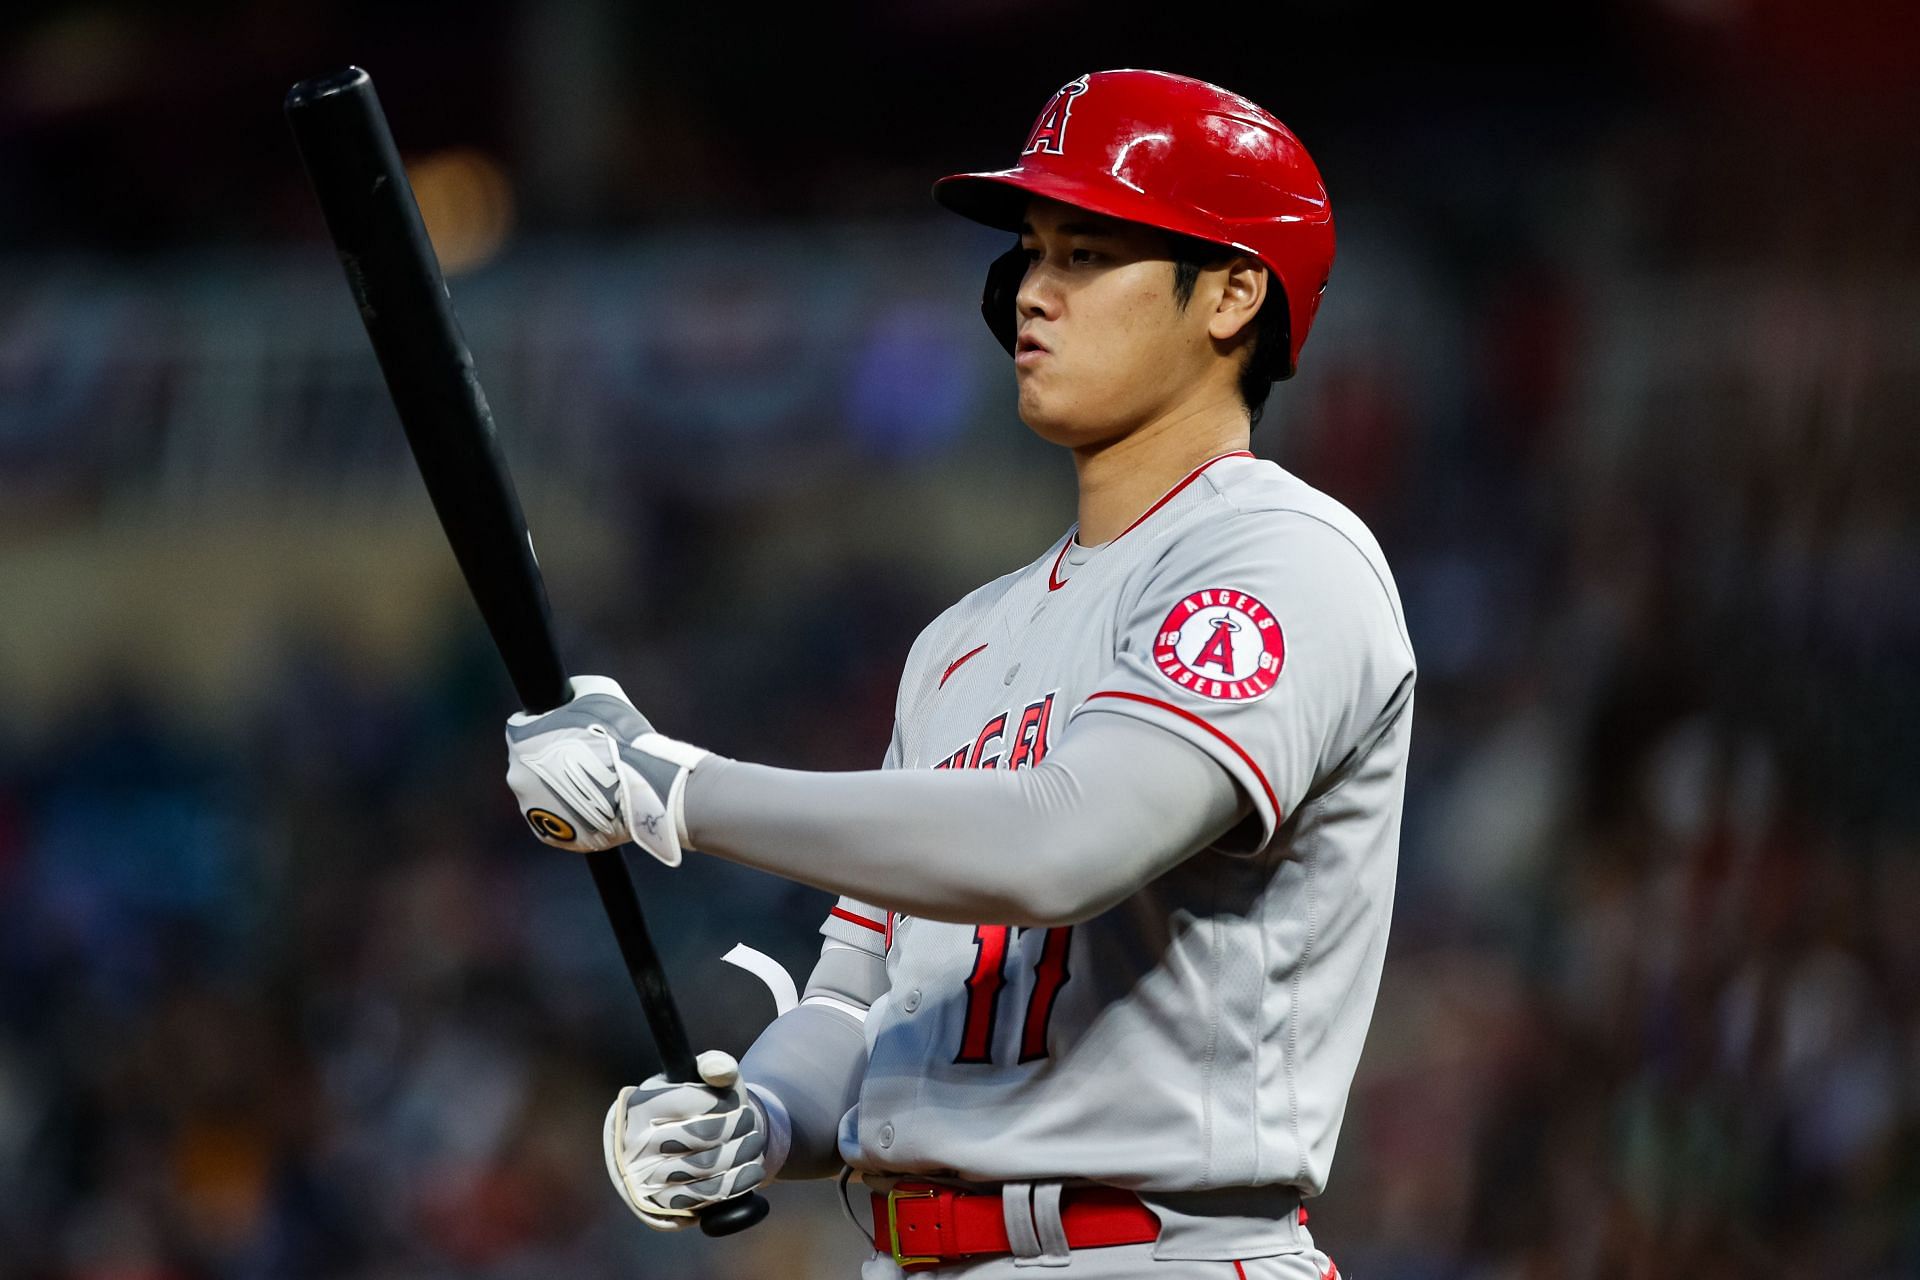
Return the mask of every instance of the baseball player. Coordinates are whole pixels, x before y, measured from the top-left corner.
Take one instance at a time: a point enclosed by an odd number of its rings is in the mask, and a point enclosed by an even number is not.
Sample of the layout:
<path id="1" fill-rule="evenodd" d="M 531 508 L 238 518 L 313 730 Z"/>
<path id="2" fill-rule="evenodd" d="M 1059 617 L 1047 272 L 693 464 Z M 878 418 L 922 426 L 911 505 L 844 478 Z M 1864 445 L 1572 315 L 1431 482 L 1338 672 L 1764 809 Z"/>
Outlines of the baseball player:
<path id="1" fill-rule="evenodd" d="M 939 203 L 1020 239 L 989 271 L 982 309 L 1014 361 L 1022 420 L 1074 459 L 1079 521 L 1029 564 L 968 594 L 919 635 L 900 681 L 892 739 L 880 771 L 830 774 L 775 769 L 719 757 L 656 732 L 610 679 L 582 676 L 564 708 L 508 721 L 509 783 L 543 841 L 583 851 L 633 841 L 670 866 L 693 848 L 840 894 L 801 1003 L 771 1023 L 742 1061 L 704 1053 L 697 1082 L 654 1079 L 620 1092 L 605 1121 L 604 1154 L 613 1185 L 648 1226 L 674 1230 L 705 1205 L 781 1179 L 859 1172 L 870 1196 L 875 1249 L 865 1280 L 919 1272 L 988 1280 L 1044 1265 L 1086 1277 L 1315 1278 L 1336 1274 L 1305 1228 L 1304 1200 L 1322 1191 L 1378 987 L 1392 898 L 1416 669 L 1396 590 L 1377 543 L 1351 511 L 1246 448 L 1272 381 L 1292 375 L 1332 264 L 1332 218 L 1319 173 L 1293 133 L 1252 101 L 1185 77 L 1129 69 L 1081 76 L 1050 98 L 1011 169 L 942 179 Z"/>

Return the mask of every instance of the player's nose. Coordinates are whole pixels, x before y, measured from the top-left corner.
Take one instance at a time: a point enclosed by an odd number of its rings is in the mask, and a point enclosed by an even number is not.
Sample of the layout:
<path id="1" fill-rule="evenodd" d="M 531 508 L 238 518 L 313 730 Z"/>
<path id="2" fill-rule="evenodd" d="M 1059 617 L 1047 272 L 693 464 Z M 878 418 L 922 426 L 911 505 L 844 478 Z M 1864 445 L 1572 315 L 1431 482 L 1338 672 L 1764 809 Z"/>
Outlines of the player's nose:
<path id="1" fill-rule="evenodd" d="M 1015 296 L 1016 311 L 1022 320 L 1037 318 L 1053 319 L 1058 313 L 1060 292 L 1055 274 L 1044 261 L 1030 263 Z"/>

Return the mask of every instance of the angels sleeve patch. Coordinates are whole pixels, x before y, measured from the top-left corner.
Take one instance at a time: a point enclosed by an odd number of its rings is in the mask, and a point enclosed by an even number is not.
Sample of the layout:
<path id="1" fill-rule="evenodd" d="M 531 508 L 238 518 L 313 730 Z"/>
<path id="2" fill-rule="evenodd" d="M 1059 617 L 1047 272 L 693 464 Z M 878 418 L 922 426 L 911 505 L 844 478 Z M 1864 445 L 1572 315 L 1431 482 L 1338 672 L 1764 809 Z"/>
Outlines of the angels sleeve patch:
<path id="1" fill-rule="evenodd" d="M 1271 611 L 1256 598 L 1236 590 L 1215 588 L 1192 592 L 1173 607 L 1155 637 L 1152 658 L 1157 671 L 1176 686 L 1208 698 L 1223 701 L 1251 701 L 1264 696 L 1273 689 L 1284 663 L 1285 645 L 1281 627 Z"/>

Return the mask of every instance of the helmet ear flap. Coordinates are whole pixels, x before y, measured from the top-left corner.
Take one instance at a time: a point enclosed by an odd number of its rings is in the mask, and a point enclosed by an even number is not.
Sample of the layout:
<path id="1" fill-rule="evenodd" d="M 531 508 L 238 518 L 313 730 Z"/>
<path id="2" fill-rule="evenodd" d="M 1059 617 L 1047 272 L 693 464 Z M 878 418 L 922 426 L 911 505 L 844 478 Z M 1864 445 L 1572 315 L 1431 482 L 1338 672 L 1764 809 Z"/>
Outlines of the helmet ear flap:
<path id="1" fill-rule="evenodd" d="M 982 293 L 981 310 L 988 327 L 1002 347 L 1011 355 L 1015 353 L 1018 324 L 1016 295 L 1024 279 L 1027 263 L 1025 251 L 1017 245 L 995 259 L 988 269 Z"/>

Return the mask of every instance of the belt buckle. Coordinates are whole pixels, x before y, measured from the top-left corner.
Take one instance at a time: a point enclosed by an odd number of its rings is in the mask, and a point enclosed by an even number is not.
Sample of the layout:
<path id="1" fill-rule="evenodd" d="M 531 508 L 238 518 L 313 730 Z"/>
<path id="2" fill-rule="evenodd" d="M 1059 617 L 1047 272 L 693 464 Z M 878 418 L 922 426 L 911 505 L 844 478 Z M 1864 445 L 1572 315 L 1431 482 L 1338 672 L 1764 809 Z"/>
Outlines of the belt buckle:
<path id="1" fill-rule="evenodd" d="M 897 1266 L 904 1267 L 940 1262 L 940 1255 L 918 1256 L 906 1256 L 901 1252 L 897 1215 L 897 1201 L 901 1199 L 937 1198 L 938 1192 L 934 1190 L 901 1191 L 896 1188 L 886 1191 L 886 1211 L 892 1257 Z"/>

